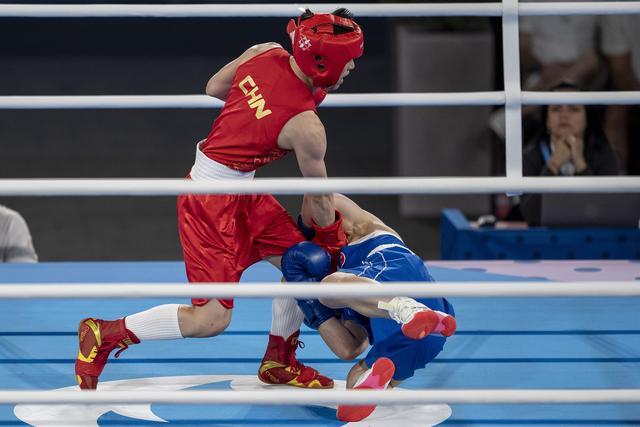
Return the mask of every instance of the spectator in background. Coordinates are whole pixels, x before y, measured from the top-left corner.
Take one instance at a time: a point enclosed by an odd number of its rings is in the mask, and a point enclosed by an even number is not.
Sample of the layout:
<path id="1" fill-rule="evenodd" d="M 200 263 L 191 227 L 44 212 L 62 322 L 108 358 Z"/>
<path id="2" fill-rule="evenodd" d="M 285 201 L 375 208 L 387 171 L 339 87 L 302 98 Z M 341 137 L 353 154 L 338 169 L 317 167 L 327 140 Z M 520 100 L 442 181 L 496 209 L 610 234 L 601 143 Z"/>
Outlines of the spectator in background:
<path id="1" fill-rule="evenodd" d="M 37 262 L 38 258 L 33 245 L 31 236 L 27 225 L 24 219 L 19 213 L 0 204 L 0 262 L 15 263 L 30 263 Z"/>
<path id="2" fill-rule="evenodd" d="M 593 15 L 577 15 L 551 16 L 522 16 L 519 21 L 519 32 L 521 78 L 523 90 L 534 91 L 546 91 L 563 81 L 572 81 L 584 88 L 597 89 L 604 87 L 605 79 L 605 66 L 597 52 L 598 18 Z M 526 141 L 533 136 L 542 124 L 537 114 L 539 106 L 523 106 L 523 136 Z M 499 108 L 492 114 L 489 123 L 491 128 L 500 139 L 504 141 L 505 135 L 504 108 Z"/>
<path id="3" fill-rule="evenodd" d="M 602 77 L 603 65 L 597 53 L 597 45 L 596 41 L 598 25 L 597 17 L 593 15 L 569 15 L 567 16 L 525 16 L 520 18 L 520 55 L 523 86 L 524 90 L 541 91 L 546 91 L 563 81 L 572 81 L 583 87 L 589 88 L 602 86 L 603 81 L 597 77 Z"/>
<path id="4" fill-rule="evenodd" d="M 603 131 L 601 116 L 597 108 L 583 105 L 552 105 L 543 107 L 542 114 L 545 125 L 539 132 L 538 136 L 523 150 L 523 176 L 619 175 L 617 159 Z M 521 197 L 519 212 L 530 225 L 539 225 L 541 213 L 541 196 L 528 194 Z M 581 90 L 575 85 L 564 82 L 551 89 L 554 91 L 576 91 Z M 518 211 L 510 215 L 514 219 L 518 218 Z"/>
<path id="5" fill-rule="evenodd" d="M 613 89 L 621 91 L 640 91 L 640 15 L 607 16 L 602 18 L 602 50 L 605 56 Z M 610 141 L 617 151 L 621 162 L 622 171 L 627 171 L 631 174 L 640 174 L 640 109 L 637 105 L 633 107 L 617 105 L 611 105 L 606 110 L 605 130 Z"/>

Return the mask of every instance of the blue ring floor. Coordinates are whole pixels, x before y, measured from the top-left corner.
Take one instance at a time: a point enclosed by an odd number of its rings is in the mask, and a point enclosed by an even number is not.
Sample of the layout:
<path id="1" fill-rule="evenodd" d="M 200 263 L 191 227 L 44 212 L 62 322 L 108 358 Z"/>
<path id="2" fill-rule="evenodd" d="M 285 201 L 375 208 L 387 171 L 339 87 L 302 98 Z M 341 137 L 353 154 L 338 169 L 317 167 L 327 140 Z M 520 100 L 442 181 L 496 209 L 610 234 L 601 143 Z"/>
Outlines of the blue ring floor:
<path id="1" fill-rule="evenodd" d="M 401 386 L 406 389 L 529 389 L 640 388 L 640 321 L 637 298 L 453 298 L 459 330 L 436 360 Z M 249 390 L 266 388 L 254 376 L 265 348 L 271 319 L 270 299 L 237 299 L 231 326 L 223 335 L 214 338 L 147 342 L 130 348 L 118 359 L 110 359 L 100 383 L 112 389 L 136 388 L 140 390 L 217 389 Z M 77 351 L 76 334 L 77 321 L 88 316 L 115 318 L 171 301 L 164 299 L 98 300 L 32 300 L 0 300 L 0 389 L 47 390 L 75 387 L 73 364 Z M 90 408 L 82 405 L 0 405 L 0 426 L 37 425 L 84 425 L 99 426 L 164 425 L 196 426 L 211 425 L 238 426 L 337 426 L 334 408 L 309 406 L 193 405 L 97 405 Z M 640 405 L 626 404 L 574 405 L 451 405 L 379 407 L 368 420 L 350 425 L 422 426 L 435 425 L 470 426 L 599 426 L 640 425 Z M 111 282 L 186 282 L 182 262 L 80 262 L 74 263 L 0 264 L 0 283 Z M 554 269 L 545 264 L 522 263 L 522 273 L 512 261 L 505 275 L 498 267 L 480 268 L 481 262 L 472 264 L 439 262 L 427 265 L 437 281 L 545 280 L 545 269 L 553 272 L 553 280 L 558 280 L 558 265 L 565 269 L 567 280 L 576 280 L 575 272 L 584 273 L 585 281 L 605 268 L 585 266 L 585 262 L 555 261 Z M 344 379 L 352 363 L 338 360 L 330 353 L 314 330 L 302 329 L 305 348 L 298 351 L 300 359 L 339 381 Z M 279 271 L 264 262 L 246 271 L 243 281 L 279 281 Z M 640 263 L 629 261 L 596 261 L 622 267 L 630 280 L 640 279 Z"/>

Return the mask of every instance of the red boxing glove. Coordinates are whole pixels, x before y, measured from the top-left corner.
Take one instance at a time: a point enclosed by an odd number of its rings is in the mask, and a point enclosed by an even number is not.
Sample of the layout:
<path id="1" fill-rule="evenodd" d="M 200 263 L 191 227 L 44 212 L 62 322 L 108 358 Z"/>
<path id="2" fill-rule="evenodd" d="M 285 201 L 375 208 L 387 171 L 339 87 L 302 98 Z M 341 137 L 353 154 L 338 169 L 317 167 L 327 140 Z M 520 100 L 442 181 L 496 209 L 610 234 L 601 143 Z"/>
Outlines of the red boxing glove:
<path id="1" fill-rule="evenodd" d="M 331 256 L 332 261 L 331 266 L 331 272 L 337 271 L 337 265 L 340 249 L 348 244 L 347 238 L 342 226 L 342 214 L 336 210 L 336 222 L 325 227 L 320 227 L 312 219 L 312 227 L 315 232 L 314 242 L 328 251 Z"/>

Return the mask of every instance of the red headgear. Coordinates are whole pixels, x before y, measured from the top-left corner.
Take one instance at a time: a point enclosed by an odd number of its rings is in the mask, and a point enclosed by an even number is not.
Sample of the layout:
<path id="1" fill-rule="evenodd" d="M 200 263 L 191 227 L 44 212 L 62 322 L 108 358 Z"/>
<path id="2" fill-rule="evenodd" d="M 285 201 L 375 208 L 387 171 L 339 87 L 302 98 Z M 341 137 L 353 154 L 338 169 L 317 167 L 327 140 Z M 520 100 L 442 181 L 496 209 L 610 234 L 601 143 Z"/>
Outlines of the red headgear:
<path id="1" fill-rule="evenodd" d="M 350 60 L 360 57 L 363 53 L 364 38 L 361 29 L 353 20 L 328 13 L 314 14 L 311 18 L 303 20 L 298 19 L 297 26 L 294 20 L 290 20 L 287 26 L 287 31 L 291 38 L 294 59 L 303 72 L 312 78 L 314 87 L 327 88 L 337 84 L 345 66 Z M 347 32 L 334 34 L 334 25 L 353 30 Z"/>

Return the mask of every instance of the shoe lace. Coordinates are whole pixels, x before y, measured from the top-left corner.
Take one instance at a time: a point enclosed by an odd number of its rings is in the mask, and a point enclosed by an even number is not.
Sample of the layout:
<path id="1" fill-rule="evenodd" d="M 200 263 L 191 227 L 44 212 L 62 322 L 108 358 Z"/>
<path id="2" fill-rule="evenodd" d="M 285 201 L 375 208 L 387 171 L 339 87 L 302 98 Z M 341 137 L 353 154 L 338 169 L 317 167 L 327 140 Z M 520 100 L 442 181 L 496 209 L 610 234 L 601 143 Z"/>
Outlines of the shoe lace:
<path id="1" fill-rule="evenodd" d="M 296 340 L 296 342 L 293 346 L 289 355 L 289 363 L 291 371 L 299 372 L 303 370 L 306 366 L 297 360 L 295 354 L 297 348 L 304 348 L 305 346 L 304 342 L 300 341 L 301 340 Z"/>
<path id="2" fill-rule="evenodd" d="M 128 348 L 130 344 L 134 344 L 130 337 L 127 335 L 128 336 L 123 339 L 118 341 L 117 345 L 120 349 L 115 353 L 114 357 L 117 358 L 121 355 L 120 354 Z"/>
<path id="3" fill-rule="evenodd" d="M 129 346 L 123 341 L 120 341 L 117 343 L 120 348 L 115 354 L 114 357 L 117 358 L 119 357 L 122 352 L 126 350 Z"/>

